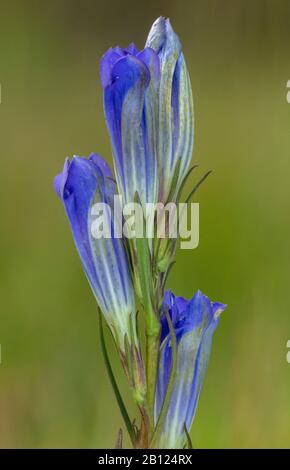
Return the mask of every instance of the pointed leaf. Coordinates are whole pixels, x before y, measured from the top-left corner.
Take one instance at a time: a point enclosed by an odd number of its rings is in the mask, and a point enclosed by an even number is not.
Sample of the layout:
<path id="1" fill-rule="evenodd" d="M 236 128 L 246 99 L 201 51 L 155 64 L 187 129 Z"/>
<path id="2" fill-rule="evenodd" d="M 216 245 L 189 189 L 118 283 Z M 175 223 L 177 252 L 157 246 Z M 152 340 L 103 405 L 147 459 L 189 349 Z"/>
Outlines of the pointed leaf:
<path id="1" fill-rule="evenodd" d="M 193 171 L 194 170 L 199 167 L 197 166 L 199 165 L 193 165 L 188 171 L 183 180 L 179 189 L 176 200 L 179 201 L 182 192 L 189 177 Z"/>
<path id="2" fill-rule="evenodd" d="M 121 428 L 120 428 L 118 432 L 117 441 L 116 439 L 115 449 L 122 449 L 123 443 L 123 432 Z"/>
<path id="3" fill-rule="evenodd" d="M 188 196 L 186 200 L 186 204 L 190 202 L 191 199 L 197 190 L 200 186 L 205 180 L 212 172 L 212 170 L 210 170 L 202 177 L 194 187 Z"/>
<path id="4" fill-rule="evenodd" d="M 189 449 L 193 449 L 192 441 L 190 435 L 188 431 L 185 422 L 184 425 L 184 430 L 186 435 L 187 441 L 187 448 Z"/>
<path id="5" fill-rule="evenodd" d="M 124 421 L 131 440 L 134 447 L 136 437 L 134 432 L 130 418 L 127 411 L 116 381 L 114 375 L 110 362 L 105 342 L 103 327 L 102 315 L 99 309 L 99 321 L 100 339 L 104 360 L 109 378 L 113 389 L 115 394 L 116 399 L 119 406 L 120 411 Z"/>

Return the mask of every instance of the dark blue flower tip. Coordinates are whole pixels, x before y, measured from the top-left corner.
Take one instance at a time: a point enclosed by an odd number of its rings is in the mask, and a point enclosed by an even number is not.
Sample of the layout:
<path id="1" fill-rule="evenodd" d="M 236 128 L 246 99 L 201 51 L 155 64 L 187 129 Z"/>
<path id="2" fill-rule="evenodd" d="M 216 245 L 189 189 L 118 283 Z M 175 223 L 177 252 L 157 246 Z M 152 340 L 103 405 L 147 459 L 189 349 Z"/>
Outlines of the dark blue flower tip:
<path id="1" fill-rule="evenodd" d="M 104 89 L 112 84 L 116 79 L 120 77 L 120 72 L 125 73 L 126 78 L 130 73 L 130 69 L 133 63 L 136 67 L 137 62 L 128 60 L 123 63 L 128 66 L 128 70 L 123 66 L 120 68 L 115 69 L 115 67 L 120 60 L 130 56 L 140 60 L 139 67 L 141 67 L 140 62 L 147 67 L 148 81 L 150 80 L 150 71 L 152 70 L 154 74 L 154 77 L 159 74 L 159 59 L 157 54 L 150 47 L 139 52 L 133 43 L 123 50 L 121 47 L 110 48 L 103 56 L 100 63 L 100 76 L 102 85 Z"/>
<path id="2" fill-rule="evenodd" d="M 130 54 L 135 55 L 139 54 L 138 53 L 138 50 L 134 43 L 132 43 L 124 50 Z"/>
<path id="3" fill-rule="evenodd" d="M 69 158 L 66 158 L 62 172 L 55 176 L 54 181 L 54 189 L 59 198 L 62 199 L 64 198 L 64 189 L 66 181 L 68 176 L 69 168 L 71 162 L 70 162 Z"/>
<path id="4" fill-rule="evenodd" d="M 110 168 L 104 159 L 99 154 L 91 153 L 89 158 L 76 156 L 74 155 L 70 161 L 67 157 L 64 166 L 63 171 L 54 177 L 54 188 L 57 195 L 63 200 L 67 199 L 74 191 L 74 188 L 83 182 L 84 186 L 87 185 L 87 187 L 92 189 L 95 185 L 96 181 L 96 177 L 104 179 L 105 178 L 110 180 L 112 186 L 113 182 L 112 180 L 113 176 Z M 75 183 L 77 178 L 77 184 Z M 109 183 L 108 187 L 110 187 Z"/>
<path id="5" fill-rule="evenodd" d="M 103 88 L 106 88 L 110 83 L 111 85 L 111 73 L 114 66 L 117 61 L 121 58 L 125 56 L 125 52 L 120 48 L 116 47 L 117 48 L 110 48 L 103 56 L 100 62 L 100 75 L 101 81 Z"/>
<path id="6" fill-rule="evenodd" d="M 145 88 L 149 85 L 150 79 L 150 73 L 148 67 L 136 56 L 131 55 L 127 55 L 116 62 L 112 70 L 111 75 L 111 86 L 114 86 L 115 83 L 119 90 L 119 86 L 123 89 L 127 90 L 134 87 L 140 80 Z"/>
<path id="7" fill-rule="evenodd" d="M 201 326 L 206 329 L 211 323 L 218 323 L 220 314 L 224 311 L 227 306 L 224 304 L 217 302 L 211 302 L 210 299 L 199 290 L 198 290 L 194 296 L 189 300 L 182 297 L 176 297 L 170 290 L 165 293 L 161 317 L 162 330 L 161 333 L 161 342 L 169 333 L 168 323 L 164 312 L 165 308 L 168 310 L 173 326 L 177 330 L 182 329 L 183 332 L 187 331 L 188 332 L 195 328 Z"/>
<path id="8" fill-rule="evenodd" d="M 62 176 L 63 174 L 61 173 L 57 175 L 56 175 L 54 179 L 54 190 L 59 198 L 61 198 L 61 192 Z"/>
<path id="9" fill-rule="evenodd" d="M 162 327 L 158 371 L 158 376 L 155 399 L 155 420 L 156 422 L 162 408 L 172 367 L 172 348 L 169 330 L 164 310 L 168 309 L 172 322 L 177 340 L 176 367 L 177 372 L 174 379 L 169 406 L 163 429 L 158 442 L 158 448 L 183 448 L 186 441 L 186 435 L 184 431 L 184 423 L 189 431 L 195 414 L 195 413 L 203 383 L 210 354 L 213 334 L 219 322 L 219 316 L 226 306 L 218 302 L 212 302 L 200 290 L 189 300 L 176 296 L 169 290 L 165 295 L 161 317 Z"/>

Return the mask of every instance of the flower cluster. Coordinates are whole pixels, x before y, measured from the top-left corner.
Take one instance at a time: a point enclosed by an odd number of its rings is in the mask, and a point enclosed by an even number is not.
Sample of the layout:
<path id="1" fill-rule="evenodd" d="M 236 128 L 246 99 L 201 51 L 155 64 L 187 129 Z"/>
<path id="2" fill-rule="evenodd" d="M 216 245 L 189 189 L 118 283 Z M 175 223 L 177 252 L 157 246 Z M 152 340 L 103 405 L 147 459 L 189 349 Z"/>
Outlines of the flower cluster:
<path id="1" fill-rule="evenodd" d="M 112 226 L 112 237 L 94 238 L 91 229 L 95 216 L 95 203 L 101 203 L 112 211 L 114 197 L 120 194 L 125 203 L 153 204 L 178 202 L 188 175 L 193 146 L 193 106 L 190 82 L 181 44 L 168 19 L 160 17 L 152 26 L 144 49 L 139 52 L 133 43 L 126 48 L 115 47 L 108 50 L 101 59 L 100 73 L 103 90 L 105 115 L 113 150 L 115 177 L 103 158 L 93 153 L 88 158 L 76 156 L 65 161 L 64 169 L 55 179 L 55 189 L 65 208 L 73 236 L 84 270 L 101 312 L 111 332 L 141 415 L 139 428 L 130 419 L 119 391 L 110 365 L 101 322 L 101 341 L 112 384 L 134 447 L 171 448 L 182 448 L 189 443 L 189 435 L 208 362 L 213 334 L 225 305 L 211 301 L 199 291 L 189 300 L 174 295 L 171 291 L 165 292 L 165 283 L 175 255 L 176 243 L 167 237 L 161 240 L 156 237 L 156 225 L 153 220 L 151 237 L 137 237 L 129 240 L 116 235 L 116 226 Z M 145 319 L 146 355 L 142 350 L 137 327 L 137 305 Z M 103 221 L 114 224 L 104 208 Z"/>

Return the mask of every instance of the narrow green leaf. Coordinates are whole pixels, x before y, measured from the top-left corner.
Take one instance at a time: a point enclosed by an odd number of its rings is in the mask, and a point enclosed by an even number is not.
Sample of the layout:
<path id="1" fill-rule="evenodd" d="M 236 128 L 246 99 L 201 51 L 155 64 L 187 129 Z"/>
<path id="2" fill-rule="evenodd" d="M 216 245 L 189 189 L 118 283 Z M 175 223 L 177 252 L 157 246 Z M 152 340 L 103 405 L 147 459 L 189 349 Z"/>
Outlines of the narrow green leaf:
<path id="1" fill-rule="evenodd" d="M 177 195 L 176 201 L 177 200 L 178 202 L 181 196 L 182 191 L 189 177 L 193 171 L 194 170 L 199 167 L 197 166 L 199 165 L 193 165 L 188 171 L 183 180 Z"/>
<path id="2" fill-rule="evenodd" d="M 148 241 L 145 237 L 141 238 L 135 238 L 137 255 L 137 266 L 139 277 L 141 296 L 141 302 L 143 305 L 145 313 L 146 327 L 146 369 L 147 391 L 147 400 L 151 425 L 153 428 L 153 412 L 154 408 L 158 358 L 159 349 L 160 321 L 156 305 L 156 299 L 154 295 L 152 264 L 151 256 L 149 248 Z M 135 195 L 134 202 L 141 204 L 138 192 L 136 192 Z M 146 223 L 144 225 L 146 232 Z"/>
<path id="3" fill-rule="evenodd" d="M 123 432 L 121 428 L 120 428 L 118 432 L 117 441 L 116 439 L 115 449 L 122 449 L 123 443 Z"/>
<path id="4" fill-rule="evenodd" d="M 138 436 L 139 432 L 140 432 L 137 425 L 136 424 L 136 420 L 134 419 L 132 423 L 132 426 L 134 430 L 136 436 Z"/>
<path id="5" fill-rule="evenodd" d="M 126 333 L 124 340 L 124 344 L 126 360 L 127 360 L 128 372 L 129 376 L 131 379 L 132 381 L 133 375 L 133 367 L 132 360 L 131 347 L 128 338 L 127 334 Z"/>
<path id="6" fill-rule="evenodd" d="M 151 265 L 151 258 L 147 237 L 139 238 L 135 238 L 136 245 L 138 264 L 138 270 L 140 279 L 140 283 L 142 291 L 142 299 L 144 304 L 144 308 L 147 314 L 154 314 L 153 286 L 152 272 Z M 139 196 L 136 191 L 135 198 L 135 202 L 141 204 Z M 146 234 L 146 228 L 144 220 L 143 225 Z"/>
<path id="7" fill-rule="evenodd" d="M 114 375 L 110 362 L 105 342 L 103 327 L 102 315 L 99 309 L 99 323 L 100 339 L 104 360 L 109 378 L 116 397 L 117 402 L 128 432 L 133 445 L 134 446 L 136 438 L 132 425 L 130 418 L 127 411 L 116 381 Z"/>
<path id="8" fill-rule="evenodd" d="M 105 178 L 109 180 L 110 181 L 111 181 L 117 185 L 117 183 L 116 179 L 110 176 L 106 176 Z"/>
<path id="9" fill-rule="evenodd" d="M 187 448 L 189 449 L 193 449 L 192 441 L 190 435 L 188 431 L 185 422 L 184 425 L 184 430 L 186 435 L 187 441 Z"/>
<path id="10" fill-rule="evenodd" d="M 210 170 L 202 177 L 194 187 L 188 196 L 185 202 L 186 204 L 189 203 L 189 202 L 197 190 L 205 180 L 212 172 L 212 170 Z"/>
<path id="11" fill-rule="evenodd" d="M 172 269 L 176 262 L 177 261 L 172 261 L 168 267 L 165 273 L 164 272 L 164 276 L 162 282 L 162 290 L 166 289 L 165 288 L 165 285 L 169 275 Z"/>
<path id="12" fill-rule="evenodd" d="M 181 163 L 181 158 L 179 157 L 177 161 L 175 166 L 172 180 L 169 194 L 167 198 L 167 202 L 172 202 L 173 197 L 176 190 L 176 187 L 178 182 L 180 169 Z"/>

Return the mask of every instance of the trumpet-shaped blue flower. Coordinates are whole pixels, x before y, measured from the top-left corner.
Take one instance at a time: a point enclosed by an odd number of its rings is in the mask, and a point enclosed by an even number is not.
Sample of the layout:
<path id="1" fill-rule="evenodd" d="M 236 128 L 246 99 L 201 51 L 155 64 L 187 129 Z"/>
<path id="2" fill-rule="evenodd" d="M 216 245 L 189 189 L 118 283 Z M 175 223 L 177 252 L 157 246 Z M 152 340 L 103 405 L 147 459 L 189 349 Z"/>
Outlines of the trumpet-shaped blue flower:
<path id="1" fill-rule="evenodd" d="M 101 80 L 104 92 L 104 105 L 107 124 L 112 142 L 118 187 L 126 203 L 134 201 L 135 192 L 138 191 L 141 202 L 167 202 L 169 194 L 176 196 L 189 167 L 193 145 L 193 106 L 190 82 L 180 42 L 167 19 L 161 17 L 153 24 L 147 40 L 145 49 L 139 52 L 133 44 L 124 50 L 119 47 L 109 49 L 103 57 L 100 66 Z M 174 193 L 171 184 L 175 184 Z"/>
<path id="2" fill-rule="evenodd" d="M 136 191 L 138 191 L 140 199 L 142 203 L 157 201 L 157 164 L 156 157 L 158 113 L 158 92 L 160 76 L 160 68 L 158 55 L 149 47 L 139 52 L 132 43 L 126 50 L 119 47 L 109 49 L 102 59 L 100 68 L 101 80 L 104 92 L 104 104 L 106 120 L 112 143 L 117 182 L 125 203 L 134 201 Z"/>
<path id="3" fill-rule="evenodd" d="M 219 322 L 219 316 L 226 306 L 217 302 L 212 302 L 198 290 L 191 300 L 187 300 L 181 297 L 176 297 L 169 290 L 165 295 L 161 319 L 162 325 L 160 353 L 157 385 L 156 390 L 155 417 L 157 421 L 161 409 L 168 383 L 172 362 L 172 349 L 168 323 L 164 311 L 168 310 L 176 336 L 177 346 L 177 367 L 168 411 L 158 446 L 162 448 L 182 448 L 186 442 L 185 426 L 190 431 L 201 390 L 209 358 L 213 334 Z"/>
<path id="4" fill-rule="evenodd" d="M 191 86 L 181 44 L 178 37 L 172 28 L 169 19 L 160 17 L 153 24 L 146 43 L 146 48 L 152 48 L 158 55 L 160 62 L 160 69 L 158 125 L 158 156 L 159 201 L 167 201 L 168 195 L 172 192 L 173 176 L 176 172 L 177 177 L 174 183 L 176 186 L 174 196 L 176 196 L 180 187 L 189 168 L 190 161 L 192 156 L 194 131 L 193 126 L 193 104 Z"/>
<path id="5" fill-rule="evenodd" d="M 92 230 L 92 224 L 95 219 L 91 209 L 95 203 L 104 203 L 111 208 L 115 189 L 111 171 L 105 161 L 99 155 L 93 154 L 88 158 L 74 156 L 71 161 L 67 158 L 62 172 L 55 179 L 55 190 L 63 202 L 70 224 L 75 243 L 86 275 L 97 301 L 110 327 L 119 347 L 124 351 L 124 339 L 127 334 L 128 342 L 135 342 L 135 309 L 134 294 L 128 262 L 122 239 L 114 237 L 114 232 L 112 226 L 112 238 L 94 238 Z M 107 214 L 109 223 L 112 223 L 110 214 Z"/>

